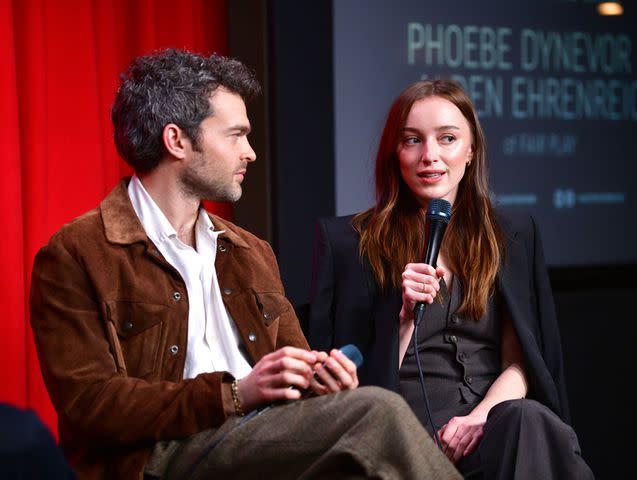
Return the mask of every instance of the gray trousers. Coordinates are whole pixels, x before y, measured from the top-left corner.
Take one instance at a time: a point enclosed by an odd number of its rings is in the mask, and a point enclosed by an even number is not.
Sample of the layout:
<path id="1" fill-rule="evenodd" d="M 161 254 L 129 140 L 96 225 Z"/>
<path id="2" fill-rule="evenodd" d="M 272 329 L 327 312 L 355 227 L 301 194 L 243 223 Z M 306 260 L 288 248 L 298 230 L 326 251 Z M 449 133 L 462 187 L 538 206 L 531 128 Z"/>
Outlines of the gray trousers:
<path id="1" fill-rule="evenodd" d="M 256 479 L 341 479 L 367 478 L 388 479 L 462 479 L 461 475 L 438 449 L 402 397 L 392 392 L 375 387 L 363 387 L 355 390 L 273 406 L 249 417 L 228 419 L 220 428 L 201 432 L 181 441 L 162 442 L 157 445 L 145 470 L 146 478 L 190 480 L 213 478 Z"/>

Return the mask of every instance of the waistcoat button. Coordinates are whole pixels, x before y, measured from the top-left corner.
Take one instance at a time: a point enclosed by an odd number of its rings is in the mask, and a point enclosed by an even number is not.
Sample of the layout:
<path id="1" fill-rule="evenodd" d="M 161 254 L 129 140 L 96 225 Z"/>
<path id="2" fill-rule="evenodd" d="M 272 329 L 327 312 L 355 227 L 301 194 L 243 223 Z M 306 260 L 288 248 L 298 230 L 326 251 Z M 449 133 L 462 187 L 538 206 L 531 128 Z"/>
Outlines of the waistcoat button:
<path id="1" fill-rule="evenodd" d="M 180 300 L 182 296 L 180 292 L 179 292 L 176 291 L 172 294 L 175 301 L 179 301 Z"/>
<path id="2" fill-rule="evenodd" d="M 248 338 L 251 342 L 255 342 L 257 338 L 257 336 L 254 332 L 250 332 L 248 336 Z"/>
<path id="3" fill-rule="evenodd" d="M 172 345 L 170 348 L 170 352 L 172 355 L 176 355 L 178 353 L 179 349 L 180 348 L 176 345 Z"/>
<path id="4" fill-rule="evenodd" d="M 224 294 L 228 295 L 232 293 L 232 289 L 227 287 L 223 289 Z"/>

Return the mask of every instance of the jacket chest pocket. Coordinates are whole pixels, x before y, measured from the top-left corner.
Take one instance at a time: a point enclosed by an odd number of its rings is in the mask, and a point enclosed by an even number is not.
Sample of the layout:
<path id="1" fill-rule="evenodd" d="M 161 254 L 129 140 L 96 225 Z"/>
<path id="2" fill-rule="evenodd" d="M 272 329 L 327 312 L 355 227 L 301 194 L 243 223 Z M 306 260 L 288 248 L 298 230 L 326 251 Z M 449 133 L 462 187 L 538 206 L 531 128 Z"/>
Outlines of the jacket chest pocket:
<path id="1" fill-rule="evenodd" d="M 278 320 L 281 315 L 291 308 L 289 303 L 285 296 L 277 292 L 254 292 L 255 297 L 260 316 L 261 316 L 265 325 L 269 326 L 276 320 Z"/>
<path id="2" fill-rule="evenodd" d="M 114 333 L 110 336 L 111 344 L 118 368 L 130 377 L 147 378 L 159 370 L 159 363 L 158 354 L 162 340 L 162 332 L 165 322 L 169 317 L 171 308 L 164 305 L 129 301 L 111 301 L 106 304 L 108 328 Z"/>

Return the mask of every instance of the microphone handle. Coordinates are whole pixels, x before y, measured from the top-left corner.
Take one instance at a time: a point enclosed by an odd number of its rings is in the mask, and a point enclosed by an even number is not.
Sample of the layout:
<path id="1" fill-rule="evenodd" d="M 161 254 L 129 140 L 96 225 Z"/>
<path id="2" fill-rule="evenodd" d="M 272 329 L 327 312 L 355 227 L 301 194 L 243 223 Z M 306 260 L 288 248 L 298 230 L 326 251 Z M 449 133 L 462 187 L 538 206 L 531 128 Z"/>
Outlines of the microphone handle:
<path id="1" fill-rule="evenodd" d="M 428 222 L 427 247 L 424 260 L 424 263 L 428 264 L 435 268 L 436 268 L 438 255 L 444 234 L 447 226 L 447 222 L 435 219 Z M 418 326 L 424 317 L 424 313 L 427 305 L 425 302 L 417 302 L 414 311 L 414 325 Z"/>

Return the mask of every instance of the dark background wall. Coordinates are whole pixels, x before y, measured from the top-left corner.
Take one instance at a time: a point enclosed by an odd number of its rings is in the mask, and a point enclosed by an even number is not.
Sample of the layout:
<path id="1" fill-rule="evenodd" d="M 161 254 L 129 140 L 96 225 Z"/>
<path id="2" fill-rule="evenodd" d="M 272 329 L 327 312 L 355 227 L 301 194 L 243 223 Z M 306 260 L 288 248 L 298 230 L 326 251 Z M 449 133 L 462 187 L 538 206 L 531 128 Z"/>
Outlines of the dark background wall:
<path id="1" fill-rule="evenodd" d="M 630 432 L 634 431 L 634 420 L 632 402 L 627 393 L 632 367 L 631 359 L 635 351 L 635 331 L 632 325 L 635 315 L 635 300 L 637 296 L 637 269 L 633 266 L 619 266 L 603 268 L 550 269 L 556 307 L 562 338 L 568 391 L 573 426 L 578 434 L 583 453 L 598 479 L 629 478 L 632 467 L 631 451 L 634 441 Z"/>
<path id="2" fill-rule="evenodd" d="M 238 222 L 270 241 L 278 257 L 281 273 L 288 296 L 295 305 L 300 306 L 308 302 L 315 218 L 335 214 L 334 185 L 334 142 L 331 2 L 306 2 L 302 4 L 288 0 L 269 2 L 254 0 L 230 1 L 230 32 L 241 32 L 231 36 L 231 53 L 251 64 L 265 85 L 265 100 L 249 107 L 250 119 L 260 118 L 253 131 L 263 130 L 257 151 L 263 166 L 262 173 L 246 177 L 246 193 L 254 186 L 260 193 L 243 199 L 235 213 Z M 626 478 L 631 469 L 634 424 L 631 397 L 627 392 L 635 338 L 632 322 L 635 318 L 633 303 L 637 297 L 637 265 L 585 266 L 575 268 L 552 268 L 550 273 L 561 330 L 573 426 L 578 434 L 584 456 L 599 479 Z"/>

